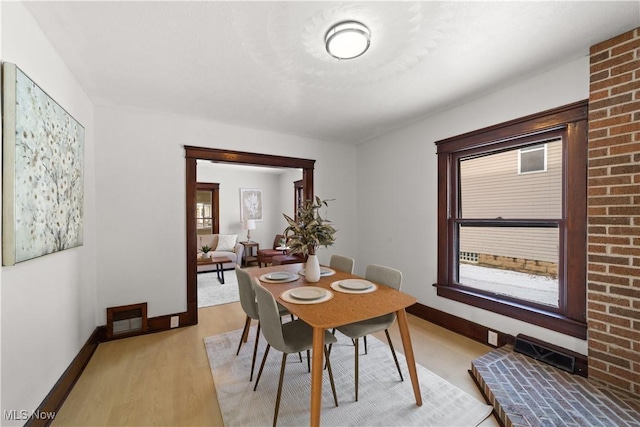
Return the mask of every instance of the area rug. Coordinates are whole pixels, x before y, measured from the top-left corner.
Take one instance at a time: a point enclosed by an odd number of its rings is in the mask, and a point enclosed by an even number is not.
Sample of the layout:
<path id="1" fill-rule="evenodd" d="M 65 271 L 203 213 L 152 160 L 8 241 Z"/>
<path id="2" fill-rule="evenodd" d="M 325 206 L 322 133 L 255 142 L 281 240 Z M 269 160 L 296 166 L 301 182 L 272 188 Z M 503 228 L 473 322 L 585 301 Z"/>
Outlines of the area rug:
<path id="1" fill-rule="evenodd" d="M 338 334 L 338 343 L 333 345 L 331 360 L 340 407 L 335 407 L 326 370 L 324 374 L 321 425 L 330 426 L 477 426 L 491 413 L 492 407 L 483 403 L 421 366 L 417 367 L 423 402 L 421 407 L 416 406 L 412 387 L 404 356 L 397 352 L 405 380 L 401 383 L 388 346 L 372 336 L 368 337 L 368 354 L 360 356 L 360 378 L 359 401 L 354 402 L 354 348 L 349 338 Z M 254 382 L 248 382 L 256 327 L 252 327 L 247 344 L 243 344 L 239 357 L 235 355 L 240 338 L 241 330 L 205 338 L 205 345 L 214 381 L 217 396 L 225 426 L 263 426 L 272 424 L 282 353 L 271 349 L 257 391 L 253 391 Z M 300 426 L 309 424 L 310 379 L 305 359 L 302 364 L 296 355 L 290 355 L 287 361 L 278 426 Z M 261 336 L 256 373 L 267 343 Z"/>
<path id="2" fill-rule="evenodd" d="M 225 284 L 221 284 L 218 280 L 215 272 L 197 274 L 197 295 L 199 308 L 235 302 L 239 300 L 239 295 L 236 275 L 234 270 L 229 270 L 224 272 Z"/>

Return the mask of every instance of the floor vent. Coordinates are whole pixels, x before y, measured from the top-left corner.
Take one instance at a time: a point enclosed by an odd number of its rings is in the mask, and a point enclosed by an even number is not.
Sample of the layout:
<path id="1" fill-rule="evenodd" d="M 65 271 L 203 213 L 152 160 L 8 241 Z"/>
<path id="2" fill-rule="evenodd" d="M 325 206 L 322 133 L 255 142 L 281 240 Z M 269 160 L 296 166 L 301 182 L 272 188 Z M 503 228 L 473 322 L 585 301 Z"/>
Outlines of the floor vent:
<path id="1" fill-rule="evenodd" d="M 573 374 L 575 371 L 575 357 L 560 350 L 549 344 L 544 343 L 529 337 L 519 334 L 516 338 L 514 347 L 514 351 L 518 352 L 555 367 Z"/>
<path id="2" fill-rule="evenodd" d="M 107 307 L 107 338 L 111 339 L 142 334 L 147 331 L 147 303 L 140 303 L 131 305 L 116 307 Z"/>

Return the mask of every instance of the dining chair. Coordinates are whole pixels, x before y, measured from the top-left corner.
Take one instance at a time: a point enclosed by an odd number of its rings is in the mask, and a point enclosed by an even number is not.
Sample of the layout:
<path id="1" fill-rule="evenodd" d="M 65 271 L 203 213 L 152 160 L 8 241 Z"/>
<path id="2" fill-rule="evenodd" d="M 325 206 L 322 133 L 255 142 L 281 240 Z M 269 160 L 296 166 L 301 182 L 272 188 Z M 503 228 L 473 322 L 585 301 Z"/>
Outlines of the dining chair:
<path id="1" fill-rule="evenodd" d="M 263 325 L 263 332 L 268 344 L 266 348 L 254 387 L 256 391 L 270 348 L 273 347 L 283 353 L 274 413 L 273 426 L 275 427 L 277 423 L 287 356 L 289 354 L 311 349 L 313 344 L 313 328 L 303 321 L 299 319 L 282 324 L 279 320 L 279 314 L 276 300 L 271 293 L 262 286 L 257 279 L 254 279 L 254 285 L 258 301 L 260 323 Z M 334 399 L 335 405 L 338 406 L 337 396 L 326 344 L 336 343 L 336 338 L 330 333 L 324 330 L 325 338 L 324 354 L 327 359 L 327 368 Z"/>
<path id="2" fill-rule="evenodd" d="M 330 259 L 330 263 L 329 267 L 335 270 L 338 270 L 352 274 L 354 270 L 355 260 L 352 258 L 344 256 L 333 254 Z"/>
<path id="3" fill-rule="evenodd" d="M 365 348 L 365 355 L 367 351 L 366 342 L 366 335 L 376 332 L 384 330 L 394 360 L 402 382 L 404 380 L 388 329 L 394 322 L 396 318 L 396 313 L 390 313 L 385 315 L 370 319 L 338 327 L 337 330 L 348 337 L 354 342 L 355 352 L 355 401 L 358 401 L 359 365 L 359 338 L 364 336 Z M 395 269 L 388 267 L 373 264 L 367 266 L 365 277 L 369 281 L 388 286 L 399 291 L 402 284 L 402 273 Z"/>
<path id="4" fill-rule="evenodd" d="M 238 356 L 243 342 L 247 342 L 252 319 L 258 321 L 250 375 L 250 381 L 252 381 L 254 370 L 261 327 L 259 319 L 258 305 L 256 299 L 255 289 L 250 275 L 247 271 L 236 265 L 235 270 L 237 279 L 241 306 L 246 315 L 245 323 L 236 354 Z M 291 314 L 285 307 L 278 305 L 278 311 L 279 317 Z"/>

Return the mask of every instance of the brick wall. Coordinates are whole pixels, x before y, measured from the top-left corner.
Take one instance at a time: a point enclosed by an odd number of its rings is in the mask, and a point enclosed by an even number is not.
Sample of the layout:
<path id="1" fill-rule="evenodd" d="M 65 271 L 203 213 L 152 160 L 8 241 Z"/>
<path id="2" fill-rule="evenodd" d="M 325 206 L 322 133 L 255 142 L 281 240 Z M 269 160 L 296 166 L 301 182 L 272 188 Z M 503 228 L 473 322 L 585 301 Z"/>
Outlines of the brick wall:
<path id="1" fill-rule="evenodd" d="M 640 395 L 640 27 L 634 30 L 593 46 L 590 55 L 589 143 L 588 204 L 588 280 L 587 301 L 589 364 L 589 377 Z"/>

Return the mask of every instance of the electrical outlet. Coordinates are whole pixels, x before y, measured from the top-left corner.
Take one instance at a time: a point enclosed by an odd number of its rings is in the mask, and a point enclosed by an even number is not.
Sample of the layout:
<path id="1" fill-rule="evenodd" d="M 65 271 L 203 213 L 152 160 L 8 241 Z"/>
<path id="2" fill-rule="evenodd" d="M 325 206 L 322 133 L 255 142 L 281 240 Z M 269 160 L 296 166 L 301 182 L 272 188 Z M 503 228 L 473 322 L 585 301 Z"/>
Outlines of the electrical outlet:
<path id="1" fill-rule="evenodd" d="M 172 316 L 171 319 L 170 327 L 173 328 L 175 328 L 179 326 L 179 316 Z"/>
<path id="2" fill-rule="evenodd" d="M 496 347 L 498 346 L 498 334 L 494 331 L 489 330 L 488 333 L 488 343 Z"/>

